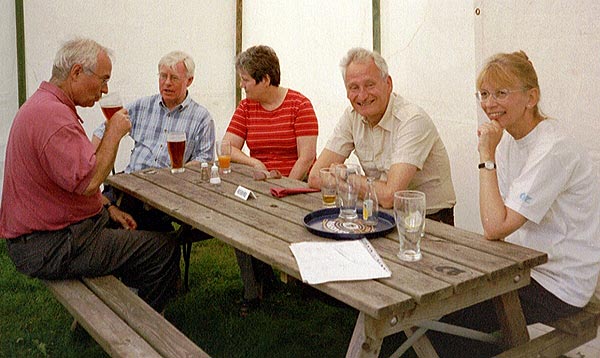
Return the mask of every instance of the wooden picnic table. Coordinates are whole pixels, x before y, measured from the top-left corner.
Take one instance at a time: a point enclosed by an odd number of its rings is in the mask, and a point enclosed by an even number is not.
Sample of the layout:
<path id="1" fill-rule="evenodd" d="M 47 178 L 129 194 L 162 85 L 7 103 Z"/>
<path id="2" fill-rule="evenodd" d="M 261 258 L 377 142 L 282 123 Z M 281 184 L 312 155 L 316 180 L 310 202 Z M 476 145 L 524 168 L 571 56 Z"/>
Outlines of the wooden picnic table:
<path id="1" fill-rule="evenodd" d="M 530 283 L 530 268 L 547 262 L 547 254 L 503 242 L 486 241 L 481 235 L 427 219 L 425 237 L 422 242 L 423 258 L 417 262 L 403 262 L 396 257 L 399 246 L 397 230 L 381 238 L 370 239 L 371 243 L 392 272 L 391 278 L 371 280 L 323 283 L 314 287 L 358 310 L 359 314 L 346 357 L 377 357 L 384 337 L 404 330 L 410 337 L 420 327 L 426 327 L 444 315 L 489 299 L 494 299 L 502 328 L 502 344 L 508 348 L 527 342 L 529 337 L 516 290 Z M 297 263 L 288 245 L 295 242 L 330 240 L 312 234 L 304 227 L 303 218 L 311 212 L 322 208 L 320 193 L 292 195 L 280 199 L 269 194 L 272 187 L 305 188 L 307 183 L 287 178 L 258 181 L 253 179 L 252 168 L 232 163 L 232 173 L 221 176 L 222 183 L 216 186 L 200 180 L 199 166 L 188 167 L 184 173 L 171 174 L 169 169 L 148 169 L 134 173 L 109 176 L 107 183 L 184 222 L 234 247 L 255 257 L 296 278 L 301 278 Z M 421 336 L 412 346 L 421 357 L 437 356 L 425 336 Z M 243 200 L 234 194 L 239 185 L 255 192 L 256 199 Z"/>

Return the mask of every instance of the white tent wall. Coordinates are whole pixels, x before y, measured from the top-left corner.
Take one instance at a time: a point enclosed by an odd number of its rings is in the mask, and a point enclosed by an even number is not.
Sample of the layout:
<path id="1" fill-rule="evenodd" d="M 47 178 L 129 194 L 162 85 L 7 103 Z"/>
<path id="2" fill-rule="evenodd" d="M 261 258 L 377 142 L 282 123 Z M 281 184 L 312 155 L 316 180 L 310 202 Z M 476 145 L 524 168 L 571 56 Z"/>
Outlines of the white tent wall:
<path id="1" fill-rule="evenodd" d="M 450 158 L 454 185 L 457 197 L 457 204 L 455 210 L 456 226 L 480 232 L 478 196 L 478 173 L 476 168 L 478 163 L 476 129 L 476 104 L 474 95 L 475 70 L 473 16 L 472 4 L 463 0 L 429 1 L 411 1 L 383 0 L 381 4 L 382 22 L 382 55 L 386 58 L 393 81 L 395 92 L 423 108 L 432 117 L 444 142 Z"/>
<path id="2" fill-rule="evenodd" d="M 0 53 L 3 53 L 0 57 L 0 84 L 0 195 L 1 197 L 3 183 L 5 151 L 8 135 L 13 118 L 18 108 L 17 61 L 16 38 L 15 3 L 10 0 L 0 0 Z"/>
<path id="3" fill-rule="evenodd" d="M 597 101 L 592 100 L 600 68 L 598 59 L 600 36 L 597 19 L 600 15 L 600 4 L 593 0 L 494 1 L 486 0 L 453 0 L 439 1 L 381 0 L 381 52 L 388 61 L 396 92 L 424 108 L 434 120 L 449 152 L 458 202 L 456 210 L 456 226 L 480 232 L 478 207 L 477 139 L 475 135 L 478 122 L 485 120 L 474 98 L 476 73 L 481 63 L 492 53 L 525 49 L 538 71 L 544 112 L 565 122 L 586 150 L 600 162 L 600 142 L 596 140 L 599 127 L 596 117 L 599 110 Z M 34 92 L 40 81 L 49 79 L 54 53 L 64 40 L 76 36 L 92 37 L 115 51 L 115 58 L 110 90 L 119 90 L 126 101 L 157 92 L 157 62 L 164 53 L 177 48 L 193 55 L 197 65 L 196 78 L 190 89 L 191 96 L 211 110 L 217 125 L 217 137 L 222 136 L 235 107 L 234 91 L 236 78 L 233 63 L 235 51 L 235 0 L 177 1 L 150 2 L 141 0 L 92 2 L 71 0 L 54 1 L 28 0 L 24 2 L 28 95 Z M 344 108 L 348 105 L 338 64 L 348 49 L 355 46 L 372 47 L 372 0 L 303 1 L 279 0 L 243 0 L 243 49 L 256 44 L 267 44 L 274 48 L 280 58 L 283 86 L 299 90 L 311 99 L 318 115 L 320 130 L 318 152 L 322 150 Z M 0 38 L 2 49 L 14 55 L 14 8 L 11 13 L 2 12 L 2 28 L 7 27 Z M 103 119 L 100 111 L 95 107 L 80 110 L 89 134 Z M 2 57 L 2 70 L 14 78 L 15 64 Z M 127 150 L 121 150 L 117 168 L 123 168 L 128 160 Z M 6 141 L 10 121 L 3 121 L 0 145 Z M 1 93 L 17 88 L 15 83 L 3 83 Z M 16 108 L 10 105 L 1 109 L 13 117 Z"/>
<path id="4" fill-rule="evenodd" d="M 158 62 L 163 55 L 174 50 L 181 50 L 190 54 L 194 59 L 196 66 L 194 83 L 188 88 L 193 99 L 207 107 L 215 121 L 218 133 L 223 133 L 235 105 L 235 70 L 233 65 L 235 53 L 235 1 L 210 0 L 196 1 L 169 1 L 153 2 L 142 0 L 110 0 L 99 2 L 80 0 L 46 1 L 42 0 L 26 0 L 24 4 L 28 97 L 36 90 L 40 82 L 50 78 L 53 59 L 57 50 L 64 41 L 76 37 L 90 37 L 114 51 L 113 71 L 108 91 L 119 91 L 125 103 L 141 97 L 158 93 Z M 79 112 L 84 121 L 84 127 L 90 136 L 95 128 L 104 120 L 97 104 L 91 108 L 80 108 Z M 122 142 L 115 167 L 118 171 L 124 169 L 129 160 L 129 151 L 132 145 L 131 139 L 127 136 Z"/>

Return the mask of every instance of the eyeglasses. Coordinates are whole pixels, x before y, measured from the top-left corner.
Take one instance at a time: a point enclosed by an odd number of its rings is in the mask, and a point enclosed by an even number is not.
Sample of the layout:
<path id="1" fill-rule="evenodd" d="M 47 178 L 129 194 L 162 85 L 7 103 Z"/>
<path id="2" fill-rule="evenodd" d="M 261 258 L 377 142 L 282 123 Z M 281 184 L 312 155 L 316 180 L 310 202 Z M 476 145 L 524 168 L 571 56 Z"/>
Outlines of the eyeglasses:
<path id="1" fill-rule="evenodd" d="M 502 101 L 506 100 L 509 94 L 515 92 L 519 92 L 525 90 L 525 88 L 522 88 L 518 89 L 511 90 L 507 89 L 501 89 L 494 91 L 496 92 L 491 93 L 486 90 L 480 91 L 475 92 L 476 97 L 479 101 L 483 103 L 488 101 L 490 97 L 492 97 L 497 101 Z"/>
<path id="2" fill-rule="evenodd" d="M 176 75 L 170 75 L 166 73 L 159 73 L 158 76 L 159 76 L 159 80 L 164 82 L 165 81 L 170 78 L 171 82 L 174 83 L 179 83 L 183 79 Z"/>
<path id="3" fill-rule="evenodd" d="M 85 73 L 86 72 L 93 75 L 102 81 L 102 86 L 103 86 L 107 85 L 110 79 L 110 77 L 108 78 L 104 78 L 96 73 L 90 69 L 85 69 Z"/>

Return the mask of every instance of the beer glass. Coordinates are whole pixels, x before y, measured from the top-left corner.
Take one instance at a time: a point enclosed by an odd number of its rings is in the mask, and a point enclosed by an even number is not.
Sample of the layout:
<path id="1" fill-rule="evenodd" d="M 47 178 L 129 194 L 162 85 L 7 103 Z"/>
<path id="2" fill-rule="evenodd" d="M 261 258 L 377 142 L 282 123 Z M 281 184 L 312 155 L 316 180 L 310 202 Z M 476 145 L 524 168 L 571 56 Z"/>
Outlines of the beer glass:
<path id="1" fill-rule="evenodd" d="M 231 172 L 230 164 L 231 158 L 231 145 L 230 141 L 226 140 L 222 140 L 217 142 L 217 154 L 219 165 L 222 171 L 222 173 L 227 174 Z"/>
<path id="2" fill-rule="evenodd" d="M 404 261 L 419 261 L 422 257 L 420 246 L 421 241 L 424 235 L 426 208 L 426 197 L 424 193 L 419 191 L 403 190 L 394 193 L 394 214 L 399 237 L 400 250 L 399 248 L 398 258 Z"/>
<path id="3" fill-rule="evenodd" d="M 107 121 L 118 111 L 123 108 L 122 100 L 118 92 L 110 92 L 110 93 L 103 95 L 99 101 L 99 102 L 102 111 Z"/>
<path id="4" fill-rule="evenodd" d="M 337 191 L 337 196 L 338 204 L 340 209 L 339 218 L 345 220 L 354 220 L 358 218 L 356 205 L 360 188 L 360 167 L 355 164 L 337 164 L 335 168 Z"/>
<path id="5" fill-rule="evenodd" d="M 171 173 L 181 173 L 185 171 L 183 164 L 184 160 L 184 155 L 186 143 L 186 132 L 167 132 L 167 146 L 171 161 Z"/>
<path id="6" fill-rule="evenodd" d="M 321 168 L 319 173 L 320 177 L 320 187 L 322 195 L 322 202 L 324 207 L 336 207 L 336 193 L 337 189 L 336 187 L 337 183 L 336 182 L 335 171 L 328 168 Z"/>

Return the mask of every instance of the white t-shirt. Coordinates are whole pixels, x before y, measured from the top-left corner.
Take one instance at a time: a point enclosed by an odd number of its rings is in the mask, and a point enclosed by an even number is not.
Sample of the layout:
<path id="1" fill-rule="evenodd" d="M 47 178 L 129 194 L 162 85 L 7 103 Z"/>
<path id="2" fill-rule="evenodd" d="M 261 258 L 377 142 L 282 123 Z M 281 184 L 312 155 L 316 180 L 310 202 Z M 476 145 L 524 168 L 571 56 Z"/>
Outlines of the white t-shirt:
<path id="1" fill-rule="evenodd" d="M 514 233 L 507 237 L 506 241 L 548 253 L 548 263 L 532 269 L 532 277 L 546 289 L 567 303 L 579 307 L 585 306 L 594 292 L 600 268 L 600 180 L 598 170 L 585 151 L 571 138 L 566 136 L 556 120 L 548 119 L 541 122 L 524 138 L 516 140 L 506 132 L 497 148 L 498 176 L 500 190 L 506 206 L 526 217 L 528 221 Z"/>

